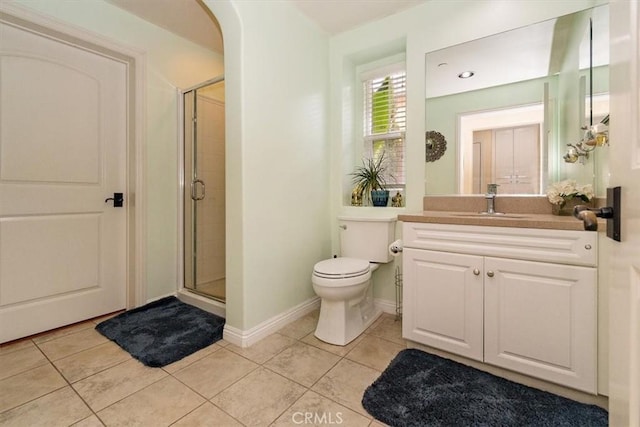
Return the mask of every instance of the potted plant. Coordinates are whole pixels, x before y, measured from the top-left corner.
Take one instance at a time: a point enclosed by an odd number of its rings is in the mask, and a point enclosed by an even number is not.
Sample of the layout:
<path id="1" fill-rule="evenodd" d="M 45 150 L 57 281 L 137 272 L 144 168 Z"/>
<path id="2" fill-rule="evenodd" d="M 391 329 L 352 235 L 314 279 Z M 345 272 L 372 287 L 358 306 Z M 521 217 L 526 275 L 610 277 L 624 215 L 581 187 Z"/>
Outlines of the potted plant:
<path id="1" fill-rule="evenodd" d="M 370 158 L 362 160 L 362 166 L 356 167 L 355 172 L 351 173 L 354 188 L 362 194 L 367 194 L 373 206 L 387 206 L 389 195 L 389 191 L 385 189 L 387 184 L 385 174 L 387 167 L 385 160 L 385 154 L 384 153 L 376 159 Z"/>

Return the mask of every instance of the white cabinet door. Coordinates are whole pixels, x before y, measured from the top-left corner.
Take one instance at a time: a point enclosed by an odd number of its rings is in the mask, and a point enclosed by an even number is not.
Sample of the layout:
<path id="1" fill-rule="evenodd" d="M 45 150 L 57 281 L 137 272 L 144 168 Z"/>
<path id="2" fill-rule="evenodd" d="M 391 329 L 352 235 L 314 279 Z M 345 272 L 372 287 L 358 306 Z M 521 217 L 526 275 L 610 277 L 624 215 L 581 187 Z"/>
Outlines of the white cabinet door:
<path id="1" fill-rule="evenodd" d="M 405 248 L 403 255 L 403 275 L 405 285 L 403 289 L 404 312 L 403 317 L 403 337 L 473 359 L 483 361 L 483 290 L 482 257 Z"/>
<path id="2" fill-rule="evenodd" d="M 484 356 L 485 362 L 592 393 L 596 393 L 596 334 L 597 330 L 596 269 L 591 268 L 486 257 L 484 263 L 485 311 L 485 323 Z"/>

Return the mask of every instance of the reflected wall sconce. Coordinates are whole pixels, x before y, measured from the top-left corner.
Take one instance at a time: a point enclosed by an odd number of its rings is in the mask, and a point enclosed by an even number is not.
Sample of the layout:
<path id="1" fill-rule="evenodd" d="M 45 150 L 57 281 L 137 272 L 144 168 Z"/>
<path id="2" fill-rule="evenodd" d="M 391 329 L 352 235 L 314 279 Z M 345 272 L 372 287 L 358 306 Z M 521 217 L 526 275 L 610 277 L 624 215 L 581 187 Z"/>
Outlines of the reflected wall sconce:
<path id="1" fill-rule="evenodd" d="M 587 127 L 583 127 L 584 133 L 583 139 L 579 142 L 575 144 L 567 144 L 568 148 L 563 158 L 566 163 L 574 163 L 577 161 L 583 165 L 589 158 L 589 153 L 593 151 L 596 147 L 600 147 L 604 145 L 609 145 L 609 137 L 608 133 L 609 115 L 607 115 L 600 123 Z"/>

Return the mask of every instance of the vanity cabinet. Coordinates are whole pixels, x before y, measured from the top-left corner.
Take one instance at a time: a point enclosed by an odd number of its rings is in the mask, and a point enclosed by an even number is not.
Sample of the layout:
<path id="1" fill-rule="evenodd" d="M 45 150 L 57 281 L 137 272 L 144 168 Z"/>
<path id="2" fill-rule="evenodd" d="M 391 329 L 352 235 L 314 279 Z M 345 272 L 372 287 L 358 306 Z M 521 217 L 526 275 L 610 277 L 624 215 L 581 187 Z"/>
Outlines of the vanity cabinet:
<path id="1" fill-rule="evenodd" d="M 403 336 L 407 339 L 476 360 L 588 392 L 596 393 L 597 360 L 597 233 L 592 232 L 416 223 L 405 222 L 403 226 Z"/>

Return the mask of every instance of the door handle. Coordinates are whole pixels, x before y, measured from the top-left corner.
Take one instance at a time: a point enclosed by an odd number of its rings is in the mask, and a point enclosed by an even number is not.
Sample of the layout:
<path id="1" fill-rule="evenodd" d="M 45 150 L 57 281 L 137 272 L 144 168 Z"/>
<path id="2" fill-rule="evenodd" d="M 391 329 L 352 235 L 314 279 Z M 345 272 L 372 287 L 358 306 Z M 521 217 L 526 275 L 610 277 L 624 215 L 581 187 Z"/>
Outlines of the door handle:
<path id="1" fill-rule="evenodd" d="M 583 221 L 585 230 L 592 231 L 597 231 L 598 226 L 596 217 L 607 219 L 607 237 L 617 241 L 621 241 L 621 228 L 620 226 L 621 220 L 620 216 L 621 212 L 621 187 L 615 187 L 611 188 L 607 188 L 607 206 L 599 208 L 591 208 L 585 205 L 578 205 L 574 207 L 573 216 L 578 219 Z"/>
<path id="2" fill-rule="evenodd" d="M 197 201 L 203 200 L 205 198 L 206 192 L 206 188 L 205 184 L 202 180 L 198 179 L 196 179 L 192 181 L 191 186 L 191 196 L 192 200 Z M 201 184 L 202 188 L 202 194 L 199 196 L 197 195 L 196 184 Z"/>
<path id="3" fill-rule="evenodd" d="M 123 205 L 123 193 L 119 193 L 113 192 L 114 196 L 109 198 L 105 199 L 105 203 L 112 199 L 113 202 L 113 207 L 122 207 Z"/>

